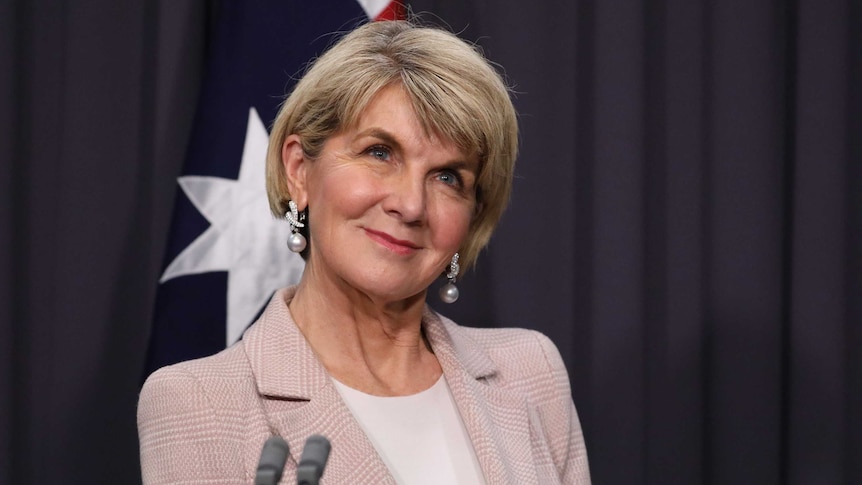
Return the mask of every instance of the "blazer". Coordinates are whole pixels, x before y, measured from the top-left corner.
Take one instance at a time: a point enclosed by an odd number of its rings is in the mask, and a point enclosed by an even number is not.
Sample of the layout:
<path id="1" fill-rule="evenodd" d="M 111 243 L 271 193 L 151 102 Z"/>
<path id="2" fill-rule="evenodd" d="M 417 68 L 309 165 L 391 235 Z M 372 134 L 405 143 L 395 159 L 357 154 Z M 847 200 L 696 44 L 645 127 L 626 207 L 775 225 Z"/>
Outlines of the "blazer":
<path id="1" fill-rule="evenodd" d="M 396 482 L 344 402 L 321 363 L 293 321 L 287 306 L 296 290 L 289 288 L 277 292 L 258 320 L 244 334 L 242 340 L 216 355 L 163 368 L 150 375 L 142 389 L 137 410 L 143 483 L 148 484 L 177 483 L 235 484 L 253 483 L 262 445 L 274 433 L 289 443 L 290 452 L 281 483 L 296 483 L 295 473 L 304 442 L 312 434 L 323 434 L 333 443 L 321 484 L 395 484 Z M 426 307 L 422 324 L 456 402 L 488 484 L 589 484 L 590 480 L 586 451 L 564 364 L 556 347 L 541 333 L 520 329 L 478 329 L 461 327 Z"/>

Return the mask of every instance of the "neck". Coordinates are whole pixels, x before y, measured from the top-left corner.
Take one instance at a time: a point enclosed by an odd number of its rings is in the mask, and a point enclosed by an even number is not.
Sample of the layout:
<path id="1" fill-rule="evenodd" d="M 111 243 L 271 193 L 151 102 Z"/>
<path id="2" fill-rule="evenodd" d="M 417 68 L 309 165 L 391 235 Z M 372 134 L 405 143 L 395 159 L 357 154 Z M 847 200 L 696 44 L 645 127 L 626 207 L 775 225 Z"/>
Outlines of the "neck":
<path id="1" fill-rule="evenodd" d="M 430 387 L 439 377 L 442 372 L 424 337 L 421 325 L 425 292 L 400 301 L 388 301 L 360 292 L 344 283 L 315 278 L 312 268 L 307 267 L 290 307 L 291 313 L 297 325 L 331 376 L 349 386 L 372 395 L 390 396 L 414 394 Z"/>

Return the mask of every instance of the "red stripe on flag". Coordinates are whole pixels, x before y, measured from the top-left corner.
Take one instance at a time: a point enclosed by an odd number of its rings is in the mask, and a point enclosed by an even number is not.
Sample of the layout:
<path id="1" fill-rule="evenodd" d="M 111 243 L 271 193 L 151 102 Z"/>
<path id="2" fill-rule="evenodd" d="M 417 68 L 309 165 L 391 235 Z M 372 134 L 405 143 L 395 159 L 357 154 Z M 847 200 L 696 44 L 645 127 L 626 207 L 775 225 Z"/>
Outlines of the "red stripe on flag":
<path id="1" fill-rule="evenodd" d="M 406 10 L 401 2 L 397 1 L 392 1 L 385 7 L 383 11 L 375 17 L 374 21 L 387 20 L 402 20 L 405 18 L 405 14 Z"/>

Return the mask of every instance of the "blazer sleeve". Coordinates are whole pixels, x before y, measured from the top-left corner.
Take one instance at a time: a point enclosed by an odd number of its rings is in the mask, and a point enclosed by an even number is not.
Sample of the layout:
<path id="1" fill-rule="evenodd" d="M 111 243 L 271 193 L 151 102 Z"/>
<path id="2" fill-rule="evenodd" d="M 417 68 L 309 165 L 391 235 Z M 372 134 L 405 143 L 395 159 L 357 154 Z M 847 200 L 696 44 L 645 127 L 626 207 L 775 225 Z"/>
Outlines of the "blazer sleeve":
<path id="1" fill-rule="evenodd" d="M 200 382 L 193 374 L 176 367 L 166 367 L 152 374 L 144 384 L 139 398 L 137 419 L 139 436 L 142 477 L 144 484 L 223 483 L 236 483 L 246 478 L 236 474 L 243 469 L 241 448 L 236 441 L 230 439 L 220 427 L 218 414 Z"/>
<path id="2" fill-rule="evenodd" d="M 561 478 L 561 483 L 572 484 L 590 484 L 590 476 L 586 448 L 582 431 L 578 416 L 571 394 L 570 383 L 565 365 L 557 348 L 549 338 L 542 334 L 536 333 L 553 381 L 554 398 L 545 402 L 541 412 L 552 455 Z"/>

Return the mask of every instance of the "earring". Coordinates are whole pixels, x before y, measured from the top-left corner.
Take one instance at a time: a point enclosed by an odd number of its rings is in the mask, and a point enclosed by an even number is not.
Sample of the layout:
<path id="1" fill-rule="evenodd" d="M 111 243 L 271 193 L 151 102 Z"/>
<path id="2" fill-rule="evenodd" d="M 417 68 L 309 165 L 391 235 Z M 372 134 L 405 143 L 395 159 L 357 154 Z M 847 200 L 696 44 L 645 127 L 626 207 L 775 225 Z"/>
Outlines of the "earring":
<path id="1" fill-rule="evenodd" d="M 305 223 L 301 222 L 305 220 L 305 213 L 299 213 L 296 203 L 292 200 L 288 200 L 289 210 L 285 214 L 285 218 L 290 226 L 292 234 L 288 237 L 287 244 L 290 251 L 297 253 L 301 253 L 307 247 L 307 239 L 299 232 L 299 228 L 305 227 Z"/>
<path id="2" fill-rule="evenodd" d="M 452 258 L 449 266 L 449 270 L 446 276 L 450 282 L 441 287 L 439 295 L 442 301 L 449 304 L 454 303 L 459 298 L 459 291 L 455 283 L 460 270 L 460 267 L 458 262 L 460 257 L 459 253 L 455 253 Z"/>

